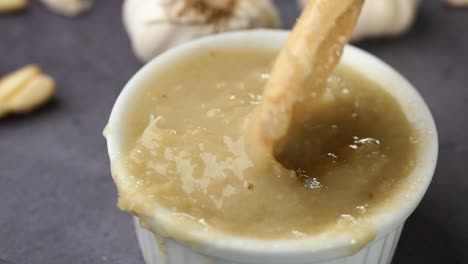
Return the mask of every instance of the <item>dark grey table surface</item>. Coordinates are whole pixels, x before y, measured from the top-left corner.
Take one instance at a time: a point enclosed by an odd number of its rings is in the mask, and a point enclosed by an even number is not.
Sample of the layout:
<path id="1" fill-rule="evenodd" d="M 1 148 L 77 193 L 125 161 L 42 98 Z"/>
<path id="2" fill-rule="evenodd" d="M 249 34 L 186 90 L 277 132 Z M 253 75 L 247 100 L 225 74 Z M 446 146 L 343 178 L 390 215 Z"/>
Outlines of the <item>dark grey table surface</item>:
<path id="1" fill-rule="evenodd" d="M 75 20 L 53 15 L 35 2 L 27 12 L 14 15 L 0 16 L 0 73 L 5 73 L 29 63 L 37 63 L 57 79 L 58 92 L 53 102 L 46 107 L 30 115 L 12 117 L 0 121 L 0 264 L 4 259 L 16 263 L 113 263 L 130 264 L 143 263 L 136 241 L 130 216 L 116 209 L 116 191 L 110 175 L 105 143 L 102 132 L 114 101 L 124 84 L 142 66 L 133 55 L 121 21 L 121 1 L 97 1 L 92 12 Z M 418 17 L 415 27 L 410 33 L 399 39 L 362 42 L 359 46 L 375 54 L 402 72 L 420 91 L 434 114 L 440 138 L 440 156 L 434 180 L 424 200 L 408 221 L 393 263 L 468 263 L 468 136 L 468 9 L 460 10 L 445 8 L 434 0 L 426 0 Z M 291 26 L 298 11 L 292 1 L 279 0 L 286 28 Z"/>

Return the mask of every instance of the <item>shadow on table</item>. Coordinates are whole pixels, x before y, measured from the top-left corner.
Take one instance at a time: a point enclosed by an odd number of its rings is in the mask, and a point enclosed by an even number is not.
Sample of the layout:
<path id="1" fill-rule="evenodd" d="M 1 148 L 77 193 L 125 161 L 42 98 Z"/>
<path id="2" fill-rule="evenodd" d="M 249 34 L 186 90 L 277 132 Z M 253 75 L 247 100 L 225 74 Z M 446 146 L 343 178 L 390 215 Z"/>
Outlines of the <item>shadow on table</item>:
<path id="1" fill-rule="evenodd" d="M 0 264 L 15 264 L 13 262 L 7 261 L 3 259 L 0 259 Z"/>
<path id="2" fill-rule="evenodd" d="M 60 102 L 55 98 L 48 103 L 46 105 L 39 108 L 30 112 L 22 114 L 12 114 L 0 119 L 0 130 L 2 127 L 6 127 L 6 125 L 10 125 L 27 122 L 30 120 L 48 115 L 57 110 L 60 106 Z M 0 264 L 2 264 L 1 261 Z"/>

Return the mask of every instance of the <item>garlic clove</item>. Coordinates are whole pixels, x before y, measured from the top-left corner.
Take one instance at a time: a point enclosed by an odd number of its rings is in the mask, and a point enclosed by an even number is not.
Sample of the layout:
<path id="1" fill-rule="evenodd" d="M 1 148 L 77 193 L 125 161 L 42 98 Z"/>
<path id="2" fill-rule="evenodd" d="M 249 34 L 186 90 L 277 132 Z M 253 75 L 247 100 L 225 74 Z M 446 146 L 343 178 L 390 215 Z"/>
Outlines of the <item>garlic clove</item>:
<path id="1" fill-rule="evenodd" d="M 43 74 L 37 66 L 33 65 L 29 65 L 9 74 L 0 80 L 0 117 L 10 114 L 17 113 L 25 113 L 33 110 L 47 102 L 53 95 L 55 91 L 55 82 L 50 76 Z"/>
<path id="2" fill-rule="evenodd" d="M 77 16 L 86 11 L 90 9 L 93 3 L 93 0 L 40 0 L 44 5 L 52 11 L 60 15 L 71 17 Z"/>
<path id="3" fill-rule="evenodd" d="M 26 112 L 36 108 L 51 98 L 55 91 L 55 82 L 51 77 L 47 75 L 41 74 L 33 79 L 29 82 L 10 100 L 9 104 L 9 108 L 13 109 L 15 113 L 16 112 Z"/>
<path id="4" fill-rule="evenodd" d="M 0 106 L 5 102 L 9 100 L 17 91 L 19 86 L 20 88 L 40 73 L 40 68 L 35 65 L 28 65 L 15 71 L 0 79 Z"/>
<path id="5" fill-rule="evenodd" d="M 135 0 L 125 0 L 123 7 L 123 21 L 134 51 L 136 55 L 141 61 L 146 62 L 165 50 L 196 38 L 220 32 L 254 28 L 272 28 L 280 26 L 279 15 L 271 0 L 196 0 L 200 1 L 208 1 L 206 5 L 194 6 L 189 5 L 195 0 L 178 0 L 174 1 L 162 0 L 147 1 Z M 219 6 L 213 7 L 214 3 Z M 227 5 L 228 9 L 224 9 Z"/>
<path id="6" fill-rule="evenodd" d="M 22 10 L 26 8 L 28 4 L 28 1 L 26 0 L 0 0 L 0 15 L 1 13 L 5 13 L 16 12 Z"/>

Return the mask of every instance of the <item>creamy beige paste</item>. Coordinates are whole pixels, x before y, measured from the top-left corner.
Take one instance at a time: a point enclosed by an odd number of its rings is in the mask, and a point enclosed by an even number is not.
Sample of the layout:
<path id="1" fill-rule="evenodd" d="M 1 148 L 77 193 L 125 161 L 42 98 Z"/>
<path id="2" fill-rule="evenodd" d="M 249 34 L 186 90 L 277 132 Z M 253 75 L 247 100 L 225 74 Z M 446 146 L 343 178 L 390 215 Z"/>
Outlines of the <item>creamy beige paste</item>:
<path id="1" fill-rule="evenodd" d="M 146 87 L 128 120 L 123 164 L 135 183 L 124 192 L 120 190 L 119 207 L 138 215 L 150 215 L 149 208 L 160 206 L 187 216 L 224 233 L 255 238 L 289 238 L 315 235 L 335 227 L 341 222 L 357 223 L 392 197 L 402 181 L 412 171 L 417 147 L 414 130 L 394 98 L 375 84 L 344 66 L 338 66 L 324 91 L 315 95 L 311 103 L 317 106 L 312 119 L 305 124 L 307 133 L 300 135 L 300 147 L 306 150 L 300 160 L 307 160 L 298 171 L 288 170 L 274 160 L 264 164 L 256 164 L 247 150 L 245 135 L 249 116 L 260 102 L 263 89 L 276 53 L 272 51 L 245 49 L 228 49 L 202 52 L 184 59 L 155 76 L 155 81 Z M 145 202 L 132 200 L 132 195 L 136 191 Z"/>

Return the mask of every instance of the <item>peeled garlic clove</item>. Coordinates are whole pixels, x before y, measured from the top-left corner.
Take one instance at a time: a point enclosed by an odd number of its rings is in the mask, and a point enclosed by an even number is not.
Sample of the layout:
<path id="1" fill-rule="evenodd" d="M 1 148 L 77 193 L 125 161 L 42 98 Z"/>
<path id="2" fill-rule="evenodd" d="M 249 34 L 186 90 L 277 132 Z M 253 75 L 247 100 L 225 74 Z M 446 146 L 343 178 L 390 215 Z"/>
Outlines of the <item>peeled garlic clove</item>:
<path id="1" fill-rule="evenodd" d="M 0 13 L 7 13 L 14 12 L 22 10 L 26 8 L 28 4 L 27 0 L 0 0 Z"/>
<path id="2" fill-rule="evenodd" d="M 409 30 L 415 19 L 421 0 L 366 0 L 351 39 L 355 41 L 368 38 L 398 36 Z M 302 6 L 308 1 L 306 0 L 299 0 L 298 3 Z"/>
<path id="3" fill-rule="evenodd" d="M 5 102 L 9 100 L 17 91 L 19 86 L 20 88 L 36 76 L 41 72 L 39 67 L 35 65 L 28 65 L 24 67 L 11 73 L 0 80 L 0 106 Z"/>
<path id="4" fill-rule="evenodd" d="M 171 1 L 165 0 L 144 1 L 138 0 L 125 0 L 123 7 L 123 21 L 130 38 L 134 52 L 140 60 L 146 62 L 166 49 L 199 37 L 226 31 L 255 28 L 272 28 L 280 26 L 279 15 L 271 0 L 175 0 Z"/>
<path id="5" fill-rule="evenodd" d="M 9 107 L 16 112 L 26 112 L 36 108 L 51 98 L 55 91 L 55 82 L 51 77 L 47 75 L 42 74 L 29 81 L 9 102 Z"/>
<path id="6" fill-rule="evenodd" d="M 52 11 L 56 13 L 64 16 L 73 17 L 78 15 L 90 9 L 93 3 L 93 0 L 39 0 L 47 7 Z"/>
<path id="7" fill-rule="evenodd" d="M 459 7 L 468 6 L 468 0 L 443 0 L 444 3 L 448 5 Z"/>
<path id="8" fill-rule="evenodd" d="M 0 80 L 0 117 L 4 116 L 11 113 L 25 113 L 33 110 L 47 102 L 53 95 L 55 91 L 55 82 L 50 76 L 43 74 L 37 66 L 33 65 L 28 65 L 8 75 Z"/>

